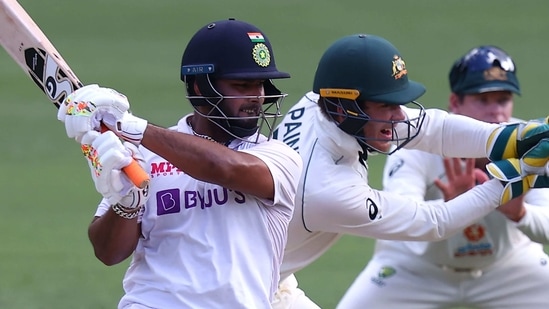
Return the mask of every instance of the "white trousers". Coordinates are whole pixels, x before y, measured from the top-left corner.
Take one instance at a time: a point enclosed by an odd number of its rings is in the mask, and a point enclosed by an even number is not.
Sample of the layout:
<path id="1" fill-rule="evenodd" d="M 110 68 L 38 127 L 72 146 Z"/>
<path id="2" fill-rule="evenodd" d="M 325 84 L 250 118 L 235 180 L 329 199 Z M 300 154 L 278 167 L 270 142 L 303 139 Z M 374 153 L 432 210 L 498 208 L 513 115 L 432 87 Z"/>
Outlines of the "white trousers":
<path id="1" fill-rule="evenodd" d="M 416 256 L 400 254 L 387 254 L 375 255 L 366 267 L 355 280 L 338 305 L 337 309 L 368 308 L 377 309 L 381 308 L 420 309 L 451 308 L 457 306 L 488 309 L 545 309 L 549 308 L 549 257 L 537 246 L 528 246 L 514 251 L 486 268 L 469 271 L 464 269 L 452 269 L 429 263 Z"/>

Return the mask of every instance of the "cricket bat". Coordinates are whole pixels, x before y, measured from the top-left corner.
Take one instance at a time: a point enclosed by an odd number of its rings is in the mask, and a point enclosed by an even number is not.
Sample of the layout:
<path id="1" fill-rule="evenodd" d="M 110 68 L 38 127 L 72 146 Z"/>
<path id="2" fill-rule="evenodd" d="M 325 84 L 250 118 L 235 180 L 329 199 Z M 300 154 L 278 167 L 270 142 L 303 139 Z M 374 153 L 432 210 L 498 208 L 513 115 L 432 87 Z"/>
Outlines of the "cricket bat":
<path id="1" fill-rule="evenodd" d="M 0 43 L 8 53 L 58 109 L 68 95 L 83 85 L 57 50 L 38 26 L 19 3 L 15 0 L 0 0 Z M 135 160 L 122 170 L 135 185 L 141 188 L 147 187 L 149 180 L 149 176 Z"/>

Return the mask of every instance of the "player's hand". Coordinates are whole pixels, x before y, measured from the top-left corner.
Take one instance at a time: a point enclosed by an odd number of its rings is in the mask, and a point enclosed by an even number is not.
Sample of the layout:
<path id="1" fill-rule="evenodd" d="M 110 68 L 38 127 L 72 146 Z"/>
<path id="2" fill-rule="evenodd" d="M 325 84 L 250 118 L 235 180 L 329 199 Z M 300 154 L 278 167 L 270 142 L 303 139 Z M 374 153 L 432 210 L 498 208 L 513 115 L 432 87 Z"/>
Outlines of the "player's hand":
<path id="1" fill-rule="evenodd" d="M 504 204 L 513 199 L 525 193 L 532 188 L 545 188 L 549 187 L 549 171 L 548 167 L 549 151 L 549 138 L 543 138 L 535 146 L 526 151 L 524 155 L 519 159 L 513 158 L 492 162 L 487 165 L 487 170 L 494 178 L 498 179 L 504 183 L 504 190 L 501 199 L 500 204 Z"/>
<path id="2" fill-rule="evenodd" d="M 544 138 L 549 138 L 549 117 L 545 118 L 533 120 L 527 122 L 504 125 L 493 132 L 490 137 L 487 147 L 488 158 L 492 161 L 498 161 L 503 159 L 516 158 L 521 158 L 528 150 L 537 145 L 540 140 Z"/>
<path id="3" fill-rule="evenodd" d="M 64 123 L 68 137 L 73 138 L 80 142 L 83 135 L 92 130 L 101 131 L 101 122 L 116 123 L 117 120 L 122 118 L 124 114 L 128 111 L 130 106 L 126 96 L 112 89 L 101 87 L 95 84 L 91 84 L 78 89 L 69 95 L 61 105 L 58 111 L 57 118 Z"/>
<path id="4" fill-rule="evenodd" d="M 444 158 L 444 165 L 447 182 L 446 184 L 439 179 L 435 179 L 434 183 L 443 194 L 444 200 L 448 201 L 467 191 L 475 186 L 475 185 L 480 184 L 488 180 L 490 178 L 483 171 L 475 167 L 475 159 Z M 465 162 L 465 167 L 462 167 L 462 162 Z"/>
<path id="5" fill-rule="evenodd" d="M 134 159 L 140 164 L 145 171 L 148 171 L 144 158 L 136 146 L 128 142 L 123 143 L 112 131 L 108 131 L 101 133 L 94 131 L 90 131 L 82 137 L 82 149 L 87 160 L 96 189 L 101 194 L 108 200 L 111 205 L 115 204 L 119 204 L 128 209 L 134 209 L 145 204 L 148 198 L 148 186 L 142 189 L 135 186 L 121 170 L 121 169 L 129 164 Z"/>

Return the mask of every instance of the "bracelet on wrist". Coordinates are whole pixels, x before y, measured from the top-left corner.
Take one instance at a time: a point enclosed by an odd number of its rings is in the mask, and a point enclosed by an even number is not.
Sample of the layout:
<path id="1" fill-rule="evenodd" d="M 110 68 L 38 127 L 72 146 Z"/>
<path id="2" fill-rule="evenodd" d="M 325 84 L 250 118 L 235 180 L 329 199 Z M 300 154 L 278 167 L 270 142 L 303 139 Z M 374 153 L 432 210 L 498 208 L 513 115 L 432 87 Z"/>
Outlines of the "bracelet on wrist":
<path id="1" fill-rule="evenodd" d="M 111 207 L 116 214 L 121 217 L 125 219 L 133 219 L 137 217 L 142 207 L 143 206 L 141 206 L 134 208 L 128 208 L 116 203 L 111 206 Z"/>

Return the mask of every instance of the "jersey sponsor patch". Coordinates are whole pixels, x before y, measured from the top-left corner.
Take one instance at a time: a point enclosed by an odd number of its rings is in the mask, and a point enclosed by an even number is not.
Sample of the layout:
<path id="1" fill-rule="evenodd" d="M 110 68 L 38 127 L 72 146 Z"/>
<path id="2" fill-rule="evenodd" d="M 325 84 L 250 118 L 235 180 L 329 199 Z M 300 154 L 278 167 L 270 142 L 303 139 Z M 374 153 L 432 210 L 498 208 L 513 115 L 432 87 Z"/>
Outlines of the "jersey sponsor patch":
<path id="1" fill-rule="evenodd" d="M 181 206 L 180 193 L 179 189 L 168 189 L 170 190 L 165 190 L 157 192 L 156 196 L 157 200 L 157 215 L 159 216 L 168 214 L 179 213 L 181 210 Z"/>
<path id="2" fill-rule="evenodd" d="M 207 189 L 201 191 L 191 190 L 186 190 L 182 192 L 177 188 L 159 191 L 156 195 L 157 203 L 157 216 L 178 213 L 180 213 L 182 209 L 194 209 L 192 208 L 207 209 L 216 206 L 221 206 L 234 203 L 239 204 L 243 204 L 247 202 L 244 194 L 238 191 L 229 190 L 225 188 L 217 187 L 219 188 Z"/>

